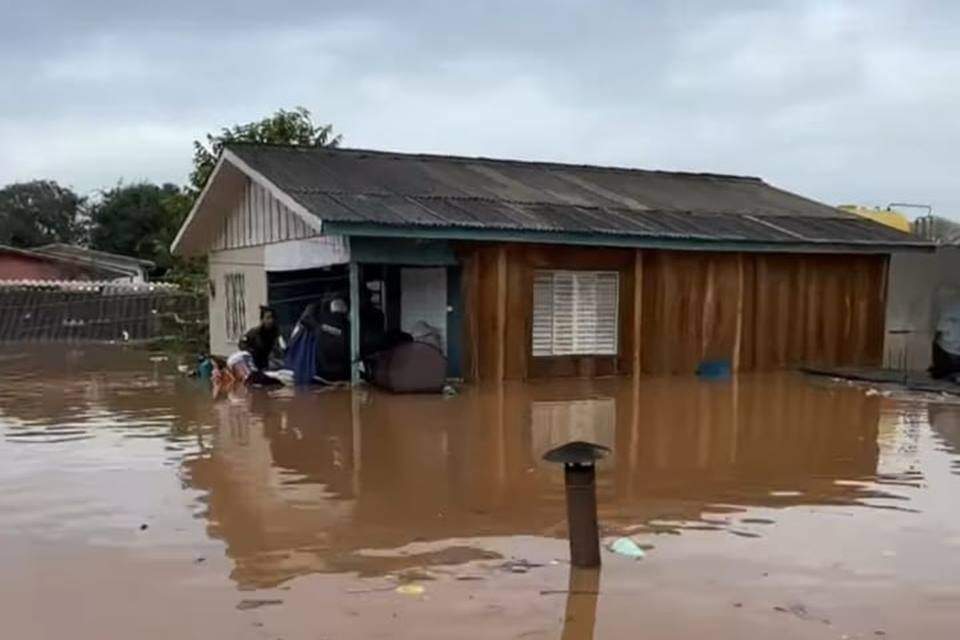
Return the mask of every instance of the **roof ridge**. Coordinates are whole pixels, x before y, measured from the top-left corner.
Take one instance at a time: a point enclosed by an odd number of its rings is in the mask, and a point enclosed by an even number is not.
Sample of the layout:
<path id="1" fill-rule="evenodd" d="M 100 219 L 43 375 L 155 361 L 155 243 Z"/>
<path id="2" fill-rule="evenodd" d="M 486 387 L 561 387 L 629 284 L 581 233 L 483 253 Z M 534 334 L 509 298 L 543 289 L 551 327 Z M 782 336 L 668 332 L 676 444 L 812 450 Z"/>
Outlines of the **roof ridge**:
<path id="1" fill-rule="evenodd" d="M 55 256 L 63 256 L 62 249 L 73 257 L 84 259 L 87 255 L 103 257 L 105 260 L 114 259 L 118 262 L 136 263 L 142 266 L 155 266 L 155 262 L 133 256 L 95 249 L 78 245 L 59 243 L 51 243 L 31 248 L 31 250 L 42 255 Z M 86 255 L 76 255 L 76 253 L 84 254 Z"/>
<path id="2" fill-rule="evenodd" d="M 550 169 L 572 169 L 668 176 L 689 179 L 712 179 L 751 182 L 766 184 L 761 177 L 708 172 L 674 171 L 607 165 L 559 162 L 559 161 L 525 160 L 506 158 L 495 158 L 479 156 L 466 156 L 450 154 L 402 152 L 394 151 L 356 148 L 249 142 L 230 142 L 225 144 L 224 148 L 248 147 L 255 148 L 270 148 L 290 151 L 365 156 L 369 155 L 392 159 L 413 159 L 443 161 L 466 164 L 473 163 L 535 167 Z"/>
<path id="3" fill-rule="evenodd" d="M 131 275 L 130 269 L 116 263 L 110 264 L 103 262 L 99 263 L 87 258 L 79 256 L 59 254 L 55 252 L 51 252 L 41 251 L 39 247 L 35 248 L 22 248 L 5 245 L 0 245 L 0 252 L 7 252 L 14 253 L 34 259 L 60 263 L 83 267 L 90 267 L 104 271 L 118 273 L 122 275 Z"/>

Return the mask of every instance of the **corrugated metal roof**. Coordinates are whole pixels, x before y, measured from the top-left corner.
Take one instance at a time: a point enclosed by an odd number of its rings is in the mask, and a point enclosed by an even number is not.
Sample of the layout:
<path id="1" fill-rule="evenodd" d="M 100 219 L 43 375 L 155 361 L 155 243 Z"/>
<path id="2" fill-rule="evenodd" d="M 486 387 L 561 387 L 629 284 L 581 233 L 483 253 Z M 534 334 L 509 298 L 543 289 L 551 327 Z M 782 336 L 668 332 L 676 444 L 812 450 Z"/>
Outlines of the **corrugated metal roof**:
<path id="1" fill-rule="evenodd" d="M 135 275 L 129 266 L 123 266 L 110 262 L 94 259 L 89 255 L 83 255 L 66 251 L 51 250 L 51 247 L 66 247 L 70 245 L 49 245 L 27 249 L 0 245 L 0 252 L 15 254 L 27 258 L 44 262 L 64 264 L 96 272 L 100 275 L 113 274 L 123 277 L 127 277 Z M 147 261 L 141 261 L 149 265 L 154 264 Z M 80 248 L 81 252 L 86 251 Z M 96 254 L 100 252 L 90 252 Z"/>
<path id="2" fill-rule="evenodd" d="M 69 291 L 93 291 L 108 290 L 113 292 L 130 293 L 168 292 L 178 291 L 179 287 L 172 283 L 142 283 L 122 282 L 111 280 L 67 280 L 45 279 L 14 279 L 12 280 L 0 280 L 0 290 L 34 290 L 45 289 Z"/>
<path id="3" fill-rule="evenodd" d="M 83 247 L 61 243 L 54 243 L 32 248 L 32 251 L 45 255 L 56 256 L 61 256 L 93 262 L 100 264 L 104 263 L 121 267 L 141 267 L 151 269 L 157 266 L 152 261 L 130 256 L 95 250 Z"/>
<path id="4" fill-rule="evenodd" d="M 759 178 L 445 156 L 404 154 L 360 150 L 233 144 L 228 150 L 324 222 L 387 227 L 470 230 L 633 236 L 641 238 L 803 244 L 911 246 L 924 244 L 922 239 L 769 185 Z"/>

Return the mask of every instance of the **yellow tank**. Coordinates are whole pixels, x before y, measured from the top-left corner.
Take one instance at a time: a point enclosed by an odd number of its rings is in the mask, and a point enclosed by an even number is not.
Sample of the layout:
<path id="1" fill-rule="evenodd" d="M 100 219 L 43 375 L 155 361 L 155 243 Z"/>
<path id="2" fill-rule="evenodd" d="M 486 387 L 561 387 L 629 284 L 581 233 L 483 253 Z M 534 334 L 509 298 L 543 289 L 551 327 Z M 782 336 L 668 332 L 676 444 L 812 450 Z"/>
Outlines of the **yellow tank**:
<path id="1" fill-rule="evenodd" d="M 904 214 L 896 210 L 881 209 L 864 207 L 857 205 L 839 205 L 840 209 L 875 221 L 908 233 L 911 231 L 910 222 Z"/>

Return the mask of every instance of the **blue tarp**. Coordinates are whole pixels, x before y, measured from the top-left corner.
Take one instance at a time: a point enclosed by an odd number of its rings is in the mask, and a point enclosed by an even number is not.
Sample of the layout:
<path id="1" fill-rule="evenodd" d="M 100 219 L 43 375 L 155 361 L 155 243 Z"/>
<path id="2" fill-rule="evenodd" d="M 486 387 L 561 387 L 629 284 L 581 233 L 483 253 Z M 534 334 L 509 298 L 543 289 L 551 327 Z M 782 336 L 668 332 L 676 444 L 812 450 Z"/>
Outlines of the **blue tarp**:
<path id="1" fill-rule="evenodd" d="M 317 372 L 316 368 L 317 352 L 317 338 L 314 332 L 301 325 L 292 337 L 284 358 L 284 368 L 294 371 L 294 382 L 298 385 L 314 383 L 314 378 Z"/>

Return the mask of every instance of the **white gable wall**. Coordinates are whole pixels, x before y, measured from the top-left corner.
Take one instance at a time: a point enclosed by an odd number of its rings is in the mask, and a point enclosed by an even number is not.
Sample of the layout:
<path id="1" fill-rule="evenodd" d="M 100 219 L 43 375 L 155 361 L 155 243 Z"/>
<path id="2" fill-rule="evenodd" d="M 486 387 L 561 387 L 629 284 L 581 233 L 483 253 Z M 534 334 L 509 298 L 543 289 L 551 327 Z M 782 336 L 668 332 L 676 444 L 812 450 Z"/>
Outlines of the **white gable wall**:
<path id="1" fill-rule="evenodd" d="M 310 226 L 298 215 L 281 202 L 264 187 L 246 178 L 243 190 L 238 200 L 223 221 L 210 249 L 214 251 L 233 249 L 308 238 L 319 235 L 318 230 Z"/>
<path id="2" fill-rule="evenodd" d="M 227 277 L 235 275 L 242 275 L 244 285 L 243 290 L 243 303 L 244 309 L 243 326 L 247 329 L 254 327 L 259 321 L 259 306 L 267 304 L 267 279 L 264 264 L 264 246 L 213 251 L 209 254 L 208 273 L 211 287 L 208 293 L 209 303 L 209 327 L 210 353 L 218 355 L 227 356 L 237 350 L 237 341 L 232 337 L 227 335 L 227 316 L 228 296 Z"/>
<path id="3" fill-rule="evenodd" d="M 222 222 L 209 251 L 209 276 L 211 287 L 209 298 L 210 324 L 210 353 L 227 356 L 237 349 L 236 335 L 228 335 L 228 295 L 242 275 L 243 289 L 243 328 L 248 329 L 259 323 L 259 307 L 268 303 L 267 271 L 277 270 L 304 269 L 349 261 L 349 248 L 344 238 L 320 236 L 320 232 L 258 183 L 245 177 L 242 190 Z M 231 287 L 227 283 L 228 278 L 233 278 Z M 235 328 L 237 317 L 232 324 Z"/>

